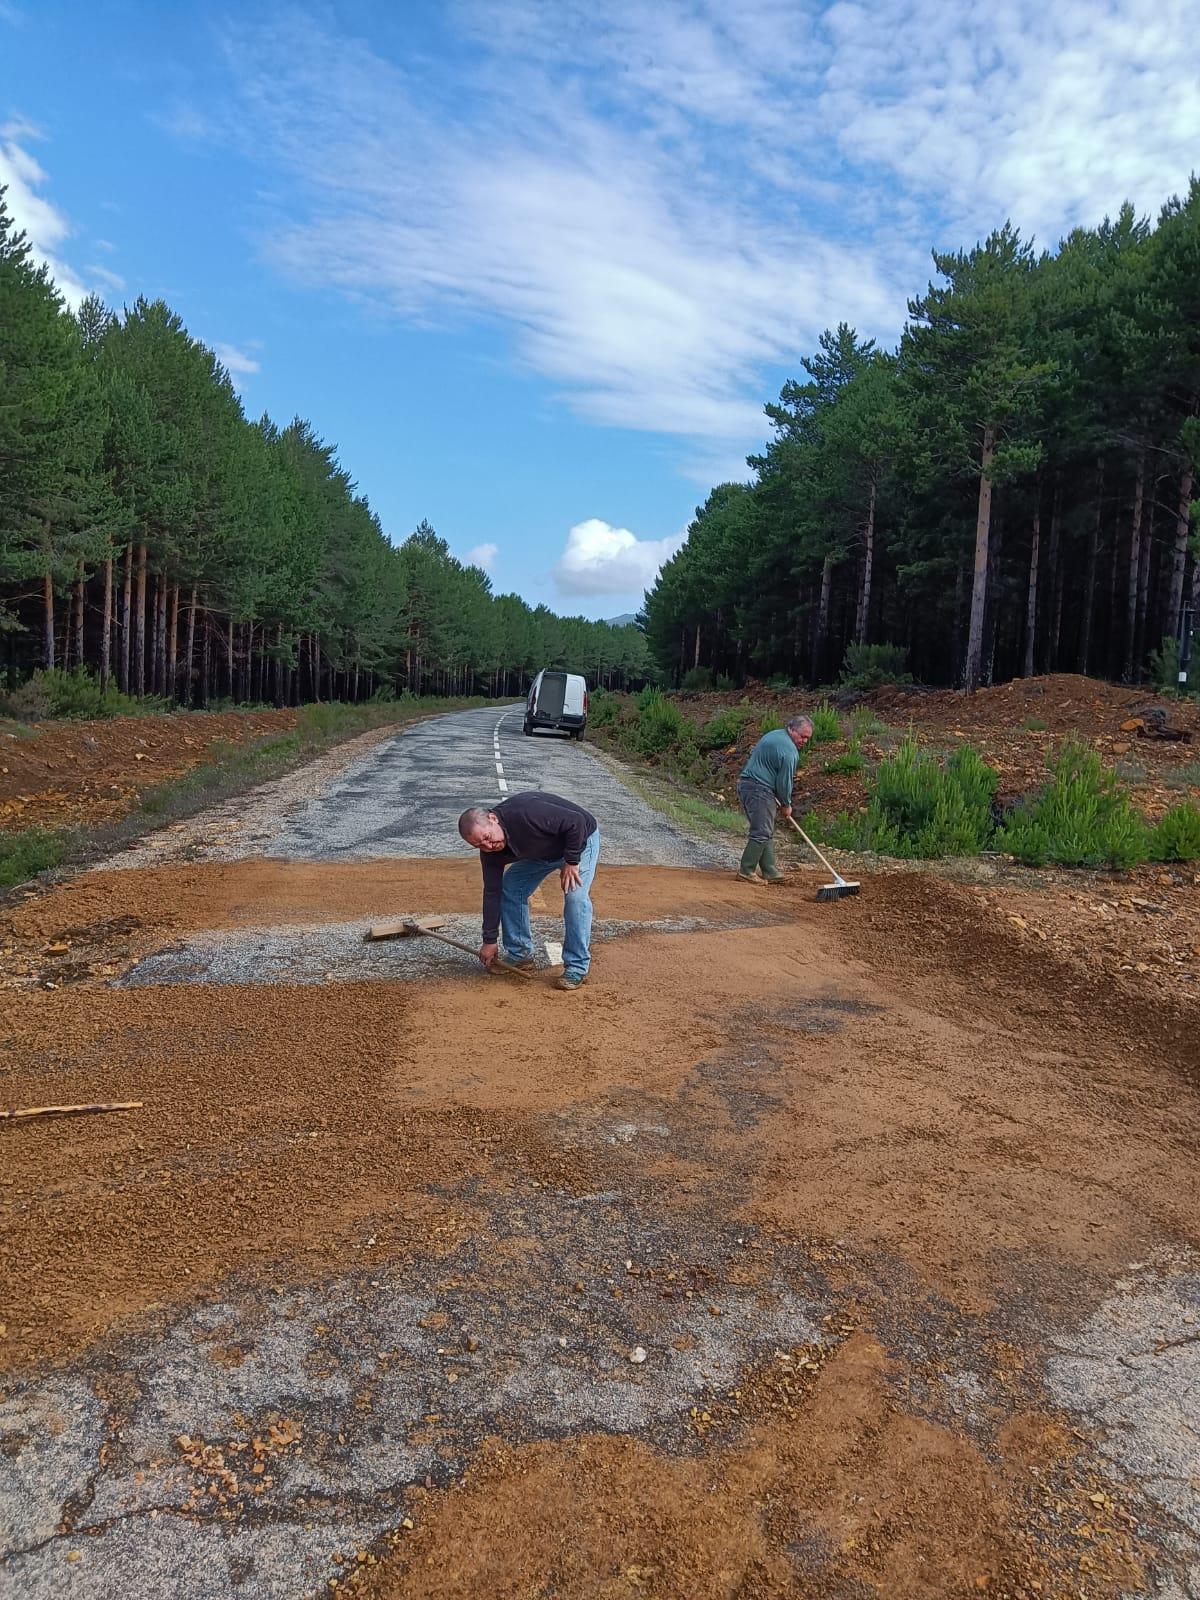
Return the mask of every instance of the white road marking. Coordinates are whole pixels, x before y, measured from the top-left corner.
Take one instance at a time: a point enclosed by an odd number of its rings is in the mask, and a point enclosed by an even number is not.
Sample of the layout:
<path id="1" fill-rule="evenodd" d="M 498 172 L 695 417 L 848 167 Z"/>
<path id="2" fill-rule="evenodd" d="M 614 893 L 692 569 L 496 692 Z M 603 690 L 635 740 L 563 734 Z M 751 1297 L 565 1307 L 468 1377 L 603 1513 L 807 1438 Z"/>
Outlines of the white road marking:
<path id="1" fill-rule="evenodd" d="M 502 795 L 508 793 L 508 786 L 505 777 L 501 755 L 499 731 L 506 717 L 501 717 L 495 725 L 493 732 L 494 753 L 498 787 Z"/>

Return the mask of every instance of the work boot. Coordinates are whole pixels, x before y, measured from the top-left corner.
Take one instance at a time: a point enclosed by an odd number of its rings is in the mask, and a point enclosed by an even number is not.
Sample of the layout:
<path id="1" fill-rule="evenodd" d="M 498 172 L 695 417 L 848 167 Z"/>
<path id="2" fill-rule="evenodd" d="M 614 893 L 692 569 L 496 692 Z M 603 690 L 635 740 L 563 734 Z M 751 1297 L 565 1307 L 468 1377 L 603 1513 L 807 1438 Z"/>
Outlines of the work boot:
<path id="1" fill-rule="evenodd" d="M 785 880 L 785 876 L 779 869 L 776 859 L 774 846 L 773 842 L 768 842 L 762 849 L 760 867 L 763 879 L 769 884 L 775 885 L 782 884 Z"/>
<path id="2" fill-rule="evenodd" d="M 571 992 L 580 988 L 586 981 L 586 974 L 566 970 L 557 980 L 555 987 L 560 990 Z"/>
<path id="3" fill-rule="evenodd" d="M 535 958 L 529 956 L 515 959 L 505 956 L 505 964 L 512 969 L 521 972 L 532 973 L 538 970 L 538 964 Z"/>
<path id="4" fill-rule="evenodd" d="M 737 876 L 741 881 L 757 883 L 754 874 L 760 863 L 765 847 L 761 842 L 749 840 L 743 851 L 739 865 Z"/>

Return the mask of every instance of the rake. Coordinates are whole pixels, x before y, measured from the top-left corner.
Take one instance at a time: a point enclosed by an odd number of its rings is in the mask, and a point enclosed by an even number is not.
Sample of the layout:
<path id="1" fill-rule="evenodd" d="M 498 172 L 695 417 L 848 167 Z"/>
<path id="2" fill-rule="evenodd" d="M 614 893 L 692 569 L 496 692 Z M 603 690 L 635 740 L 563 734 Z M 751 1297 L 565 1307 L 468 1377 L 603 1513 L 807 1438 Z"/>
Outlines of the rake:
<path id="1" fill-rule="evenodd" d="M 448 924 L 448 919 L 435 917 L 414 917 L 410 916 L 371 926 L 363 937 L 368 942 L 387 939 L 419 936 L 431 937 L 473 956 L 478 953 L 475 948 L 440 931 Z M 532 980 L 533 974 L 512 966 L 498 956 L 492 963 L 492 969 L 506 972 L 527 980 Z"/>
<path id="2" fill-rule="evenodd" d="M 859 894 L 861 885 L 856 881 L 849 881 L 843 878 L 803 830 L 793 817 L 789 816 L 788 820 L 809 848 L 832 875 L 834 881 L 819 887 L 816 896 L 817 901 L 830 901 Z"/>

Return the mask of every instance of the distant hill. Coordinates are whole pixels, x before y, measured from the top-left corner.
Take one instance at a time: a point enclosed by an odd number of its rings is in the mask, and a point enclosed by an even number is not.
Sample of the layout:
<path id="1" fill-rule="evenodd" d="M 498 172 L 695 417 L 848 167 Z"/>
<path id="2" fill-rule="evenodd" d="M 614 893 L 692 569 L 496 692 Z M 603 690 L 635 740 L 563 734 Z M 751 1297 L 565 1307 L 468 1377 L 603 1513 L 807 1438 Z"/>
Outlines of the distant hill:
<path id="1" fill-rule="evenodd" d="M 606 620 L 611 626 L 620 626 L 632 624 L 636 622 L 636 614 L 630 613 L 626 613 Z"/>

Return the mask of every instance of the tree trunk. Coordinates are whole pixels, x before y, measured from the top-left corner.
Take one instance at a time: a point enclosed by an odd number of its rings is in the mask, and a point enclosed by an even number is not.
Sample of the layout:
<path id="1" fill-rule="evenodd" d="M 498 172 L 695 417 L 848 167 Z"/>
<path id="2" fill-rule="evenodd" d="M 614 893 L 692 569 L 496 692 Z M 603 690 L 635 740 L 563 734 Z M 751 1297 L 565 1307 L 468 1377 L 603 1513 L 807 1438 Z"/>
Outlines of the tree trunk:
<path id="1" fill-rule="evenodd" d="M 107 690 L 110 681 L 113 611 L 113 559 L 110 551 L 104 562 L 103 619 L 100 654 L 100 681 L 102 690 Z"/>
<path id="2" fill-rule="evenodd" d="M 1041 507 L 1041 484 L 1040 477 L 1035 490 L 1035 505 L 1032 526 L 1032 537 L 1026 615 L 1026 625 L 1023 676 L 1027 678 L 1034 676 L 1038 607 Z"/>
<path id="3" fill-rule="evenodd" d="M 167 604 L 168 584 L 164 573 L 157 578 L 154 664 L 155 692 L 161 696 L 167 695 L 166 646 L 167 622 Z"/>
<path id="4" fill-rule="evenodd" d="M 167 654 L 167 691 L 173 704 L 178 701 L 178 631 L 180 587 L 177 583 L 171 587 L 168 629 Z"/>
<path id="5" fill-rule="evenodd" d="M 53 582 L 52 576 L 48 571 L 43 577 L 44 622 L 43 665 L 48 670 L 53 670 L 55 663 L 55 612 Z"/>
<path id="6" fill-rule="evenodd" d="M 1184 588 L 1190 520 L 1190 506 L 1193 484 L 1193 470 L 1190 464 L 1185 467 L 1181 477 L 1167 614 L 1167 627 L 1172 637 L 1179 638 L 1182 617 Z"/>
<path id="7" fill-rule="evenodd" d="M 877 485 L 873 476 L 870 486 L 868 511 L 864 534 L 864 553 L 862 579 L 855 628 L 855 637 L 858 643 L 865 644 L 869 641 L 871 596 L 873 577 L 873 565 L 875 549 L 875 527 L 877 492 Z"/>
<path id="8" fill-rule="evenodd" d="M 131 636 L 132 614 L 132 584 L 133 546 L 131 542 L 126 545 L 123 567 L 122 617 L 121 628 L 121 649 L 119 661 L 119 685 L 123 693 L 130 693 Z"/>
<path id="9" fill-rule="evenodd" d="M 1138 454 L 1137 460 L 1127 583 L 1126 622 L 1124 648 L 1123 680 L 1128 683 L 1133 677 L 1138 625 L 1138 611 L 1143 540 L 1142 535 L 1146 455 L 1144 445 Z"/>
<path id="10" fill-rule="evenodd" d="M 996 515 L 995 500 L 993 500 L 988 554 L 987 599 L 985 610 L 984 645 L 982 665 L 983 682 L 990 686 L 994 681 L 994 667 L 997 641 L 1000 631 L 1000 618 L 1002 595 L 998 574 L 1003 532 L 1003 519 Z"/>
<path id="11" fill-rule="evenodd" d="M 813 642 L 811 671 L 813 684 L 819 684 L 822 680 L 822 672 L 824 666 L 834 563 L 834 553 L 828 552 L 823 562 L 817 624 Z"/>
<path id="12" fill-rule="evenodd" d="M 188 617 L 187 637 L 184 669 L 186 690 L 183 703 L 190 708 L 193 702 L 193 672 L 195 632 L 197 601 L 197 584 L 193 583 L 191 590 Z"/>
<path id="13" fill-rule="evenodd" d="M 963 686 L 970 693 L 978 688 L 981 676 L 985 617 L 987 603 L 992 490 L 990 471 L 995 452 L 995 429 L 990 425 L 985 428 L 982 447 L 972 592 L 967 651 L 963 676 Z"/>
<path id="14" fill-rule="evenodd" d="M 137 546 L 137 579 L 135 609 L 134 644 L 134 693 L 139 697 L 144 696 L 146 691 L 145 658 L 147 547 L 143 542 Z"/>
<path id="15" fill-rule="evenodd" d="M 1063 585 L 1061 569 L 1060 542 L 1061 501 L 1062 495 L 1060 477 L 1056 474 L 1051 514 L 1047 569 L 1047 580 L 1051 586 L 1052 602 L 1043 657 L 1043 672 L 1053 672 L 1057 666 L 1060 640 Z"/>
<path id="16" fill-rule="evenodd" d="M 701 628 L 698 622 L 695 631 L 695 637 L 693 659 L 693 668 L 698 668 L 700 664 L 701 642 Z"/>
<path id="17" fill-rule="evenodd" d="M 201 672 L 201 704 L 206 709 L 212 696 L 212 656 L 211 641 L 212 629 L 211 617 L 206 610 L 204 617 Z"/>
<path id="18" fill-rule="evenodd" d="M 228 698 L 233 703 L 236 699 L 235 672 L 235 622 L 231 615 L 227 618 L 226 639 L 226 669 L 227 691 Z"/>
<path id="19" fill-rule="evenodd" d="M 1098 461 L 1098 471 L 1096 513 L 1089 536 L 1078 652 L 1077 671 L 1083 675 L 1087 675 L 1091 651 L 1091 639 L 1099 539 L 1103 507 L 1104 461 L 1101 457 Z"/>
<path id="20" fill-rule="evenodd" d="M 76 666 L 81 667 L 85 666 L 84 637 L 85 586 L 83 563 L 81 559 L 78 564 L 75 588 L 74 617 L 74 653 Z"/>

